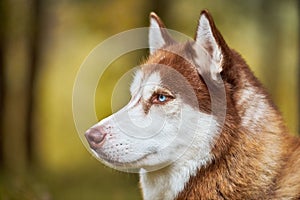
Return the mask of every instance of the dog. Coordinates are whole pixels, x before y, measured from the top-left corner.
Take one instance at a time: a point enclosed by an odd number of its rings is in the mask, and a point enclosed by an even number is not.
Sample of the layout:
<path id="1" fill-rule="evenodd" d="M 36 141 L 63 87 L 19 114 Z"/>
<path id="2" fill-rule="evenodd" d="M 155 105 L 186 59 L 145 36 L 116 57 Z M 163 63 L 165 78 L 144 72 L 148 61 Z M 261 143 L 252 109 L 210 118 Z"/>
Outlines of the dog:
<path id="1" fill-rule="evenodd" d="M 140 184 L 144 200 L 161 199 L 165 200 L 184 199 L 300 199 L 300 140 L 289 134 L 280 113 L 272 101 L 269 95 L 240 55 L 234 50 L 229 47 L 216 27 L 212 17 L 208 11 L 201 12 L 194 41 L 176 42 L 169 33 L 160 18 L 154 13 L 150 14 L 149 42 L 150 50 L 149 57 L 135 74 L 130 89 L 132 98 L 126 106 L 114 114 L 102 120 L 84 133 L 91 149 L 97 157 L 110 166 L 128 171 L 139 170 L 140 176 Z"/>

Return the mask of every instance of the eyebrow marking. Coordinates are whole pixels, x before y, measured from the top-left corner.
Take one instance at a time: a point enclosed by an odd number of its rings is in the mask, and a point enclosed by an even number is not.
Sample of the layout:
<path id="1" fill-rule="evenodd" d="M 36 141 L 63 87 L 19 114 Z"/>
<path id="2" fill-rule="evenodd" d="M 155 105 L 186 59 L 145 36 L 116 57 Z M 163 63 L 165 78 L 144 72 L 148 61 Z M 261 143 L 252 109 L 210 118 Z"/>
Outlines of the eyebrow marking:
<path id="1" fill-rule="evenodd" d="M 132 95 L 141 88 L 144 77 L 144 75 L 141 69 L 140 69 L 135 72 L 133 80 L 130 87 L 130 92 Z"/>

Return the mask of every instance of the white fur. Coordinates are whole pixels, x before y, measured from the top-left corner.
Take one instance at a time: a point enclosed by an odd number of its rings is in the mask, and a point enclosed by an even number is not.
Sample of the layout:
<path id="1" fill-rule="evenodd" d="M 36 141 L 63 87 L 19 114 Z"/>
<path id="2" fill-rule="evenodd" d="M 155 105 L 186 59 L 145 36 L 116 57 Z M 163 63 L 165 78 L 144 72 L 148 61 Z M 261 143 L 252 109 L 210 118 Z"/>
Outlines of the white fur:
<path id="1" fill-rule="evenodd" d="M 158 72 L 153 72 L 155 73 L 150 74 L 146 82 L 142 85 L 143 89 L 143 95 L 144 99 L 149 99 L 152 95 L 154 91 L 156 91 L 161 84 L 161 80 L 160 76 Z"/>
<path id="2" fill-rule="evenodd" d="M 183 190 L 190 177 L 195 175 L 198 169 L 208 163 L 212 158 L 211 153 L 212 143 L 217 133 L 217 123 L 213 116 L 201 112 L 184 103 L 180 94 L 173 100 L 163 105 L 152 105 L 149 113 L 145 114 L 143 107 L 141 102 L 145 101 L 158 89 L 162 89 L 160 75 L 157 71 L 147 76 L 141 72 L 137 72 L 132 85 L 132 99 L 130 103 L 118 112 L 103 120 L 94 126 L 94 129 L 101 125 L 108 133 L 102 146 L 93 152 L 110 166 L 125 170 L 141 168 L 140 176 L 144 199 L 174 199 L 179 192 Z"/>
<path id="3" fill-rule="evenodd" d="M 183 120 L 185 124 L 184 130 L 187 130 L 190 125 L 192 126 L 198 122 L 198 127 L 196 131 L 190 130 L 191 132 L 186 132 L 187 135 L 190 133 L 194 136 L 186 136 L 189 137 L 193 137 L 193 140 L 191 144 L 188 144 L 188 147 L 184 153 L 175 161 L 171 165 L 164 168 L 158 171 L 147 173 L 146 174 L 146 170 L 142 169 L 140 175 L 140 180 L 143 191 L 143 198 L 146 200 L 158 199 L 171 200 L 175 198 L 184 188 L 185 185 L 189 180 L 192 176 L 196 175 L 197 170 L 208 163 L 212 158 L 211 153 L 211 144 L 213 139 L 216 135 L 216 129 L 217 125 L 215 120 L 210 116 L 206 114 L 198 112 L 188 106 L 184 109 L 189 113 L 190 117 L 187 117 L 187 120 Z M 174 148 L 175 153 L 179 150 Z"/>
<path id="4" fill-rule="evenodd" d="M 242 120 L 242 126 L 246 127 L 254 132 L 254 133 L 258 131 L 258 129 L 257 125 L 266 120 L 264 117 L 265 116 L 265 112 L 269 110 L 272 110 L 266 100 L 264 95 L 260 94 L 252 87 L 245 87 L 241 92 L 239 101 L 236 103 L 241 106 L 242 106 L 243 110 L 242 108 L 240 115 Z"/>
<path id="5" fill-rule="evenodd" d="M 162 33 L 158 22 L 152 16 L 150 19 L 149 35 L 149 39 L 148 37 L 149 42 L 150 54 L 152 54 L 158 49 L 164 46 L 166 43 L 162 35 Z"/>
<path id="6" fill-rule="evenodd" d="M 212 49 L 212 52 L 209 59 L 211 63 L 208 67 L 209 67 L 213 79 L 216 80 L 216 74 L 221 72 L 222 70 L 222 58 L 223 60 L 222 52 L 214 37 L 209 21 L 206 16 L 203 13 L 200 17 L 197 31 L 196 42 L 194 46 L 194 50 L 195 49 L 197 54 L 205 49 L 207 54 L 209 54 L 208 49 Z M 201 60 L 202 56 L 197 56 L 196 61 L 197 62 L 204 62 L 202 61 Z"/>
<path id="7" fill-rule="evenodd" d="M 143 74 L 141 70 L 137 70 L 135 73 L 133 81 L 131 84 L 130 88 L 130 92 L 131 94 L 138 93 L 136 92 L 140 89 L 143 78 Z"/>

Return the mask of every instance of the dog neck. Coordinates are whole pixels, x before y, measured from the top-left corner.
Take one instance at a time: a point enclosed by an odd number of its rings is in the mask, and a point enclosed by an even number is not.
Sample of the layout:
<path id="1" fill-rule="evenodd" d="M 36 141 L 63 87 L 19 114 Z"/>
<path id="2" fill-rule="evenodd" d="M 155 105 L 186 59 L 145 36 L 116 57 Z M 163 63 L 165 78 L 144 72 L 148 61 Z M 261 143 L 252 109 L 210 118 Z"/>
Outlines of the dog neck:
<path id="1" fill-rule="evenodd" d="M 180 192 L 184 190 L 185 186 L 188 182 L 190 180 L 191 176 L 195 176 L 198 170 L 199 166 L 203 166 L 210 161 L 208 157 L 207 160 L 199 159 L 180 159 L 171 164 L 171 165 L 159 170 L 150 172 L 146 172 L 145 170 L 141 169 L 140 176 L 140 183 L 142 188 L 143 194 L 143 198 L 146 200 L 158 199 L 159 200 L 172 200 L 176 198 Z"/>
<path id="2" fill-rule="evenodd" d="M 278 171 L 284 166 L 282 159 L 285 155 L 281 153 L 286 148 L 285 143 L 289 143 L 287 138 L 278 132 L 284 132 L 284 127 L 282 127 L 282 120 L 275 107 L 273 107 L 263 89 L 254 86 L 260 83 L 244 77 L 244 85 L 239 87 L 237 94 L 233 99 L 231 103 L 228 98 L 228 109 L 225 123 L 221 133 L 217 136 L 211 151 L 211 156 L 204 159 L 196 156 L 198 154 L 193 152 L 193 156 L 186 155 L 182 157 L 169 166 L 157 171 L 145 173 L 142 169 L 140 176 L 140 181 L 143 192 L 144 199 L 183 199 L 197 197 L 201 194 L 204 199 L 217 199 L 223 196 L 230 199 L 235 198 L 242 199 L 258 195 L 265 195 L 266 198 L 274 193 L 270 189 L 278 175 Z M 276 148 L 270 141 L 276 140 Z M 238 195 L 231 191 L 241 191 Z M 266 123 L 271 118 L 275 121 Z M 262 196 L 257 196 L 258 200 Z"/>

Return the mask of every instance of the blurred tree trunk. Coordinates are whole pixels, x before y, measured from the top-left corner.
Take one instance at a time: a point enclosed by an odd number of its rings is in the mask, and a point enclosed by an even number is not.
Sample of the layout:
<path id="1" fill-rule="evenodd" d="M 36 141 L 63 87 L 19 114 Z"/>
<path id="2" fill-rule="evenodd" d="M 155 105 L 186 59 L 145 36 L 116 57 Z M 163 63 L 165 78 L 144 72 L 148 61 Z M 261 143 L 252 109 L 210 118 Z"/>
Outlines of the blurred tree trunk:
<path id="1" fill-rule="evenodd" d="M 27 57 L 26 43 L 27 39 L 26 24 L 28 16 L 27 14 L 28 8 L 26 2 L 16 1 L 0 0 L 3 6 L 1 12 L 3 18 L 3 10 L 5 10 L 5 26 L 1 25 L 5 32 L 5 39 L 2 44 L 4 58 L 3 63 L 6 66 L 2 66 L 2 75 L 5 81 L 3 86 L 5 97 L 2 103 L 3 107 L 1 113 L 2 117 L 2 129 L 1 131 L 3 163 L 2 165 L 5 171 L 12 173 L 22 174 L 25 170 L 26 163 L 24 139 L 24 107 L 25 93 L 23 93 L 24 83 L 24 78 L 27 66 L 25 62 Z M 2 19 L 0 23 L 3 23 Z"/>
<path id="2" fill-rule="evenodd" d="M 298 90 L 297 90 L 298 92 L 298 105 L 297 103 L 298 107 L 298 135 L 300 135 L 300 50 L 299 52 L 300 48 L 300 35 L 298 31 L 298 78 L 297 76 L 298 80 L 297 79 L 298 83 L 298 88 L 297 86 Z M 300 23 L 300 1 L 297 1 L 298 5 L 298 29 L 299 31 Z"/>
<path id="3" fill-rule="evenodd" d="M 5 57 L 8 57 L 5 60 L 5 83 L 5 105 L 4 110 L 1 114 L 3 118 L 1 134 L 3 154 L 3 167 L 13 173 L 21 174 L 27 171 L 29 165 L 33 163 L 35 155 L 34 132 L 34 120 L 35 88 L 37 72 L 41 53 L 41 32 L 42 20 L 41 0 L 31 0 L 29 1 L 5 1 L 5 17 L 7 25 L 5 29 Z"/>
<path id="4" fill-rule="evenodd" d="M 4 159 L 3 139 L 4 133 L 3 135 L 4 130 L 3 127 L 4 121 L 3 123 L 4 117 L 4 107 L 5 89 L 5 82 L 4 73 L 5 75 L 4 66 L 4 41 L 5 33 L 4 35 L 5 27 L 5 20 L 4 13 L 5 9 L 4 8 L 4 4 L 3 0 L 1 1 L 0 2 L 0 163 L 3 163 Z M 0 168 L 4 166 L 0 165 Z"/>
<path id="5" fill-rule="evenodd" d="M 35 87 L 36 79 L 38 68 L 41 49 L 40 49 L 42 40 L 41 42 L 42 20 L 43 19 L 42 12 L 43 14 L 42 7 L 42 0 L 31 0 L 31 8 L 30 6 L 31 20 L 29 38 L 29 55 L 28 74 L 27 81 L 28 81 L 26 90 L 27 96 L 27 100 L 25 119 L 25 127 L 26 149 L 26 156 L 29 164 L 30 163 L 34 162 L 34 154 L 35 156 L 34 149 L 34 115 L 35 109 L 34 111 L 35 105 Z"/>

